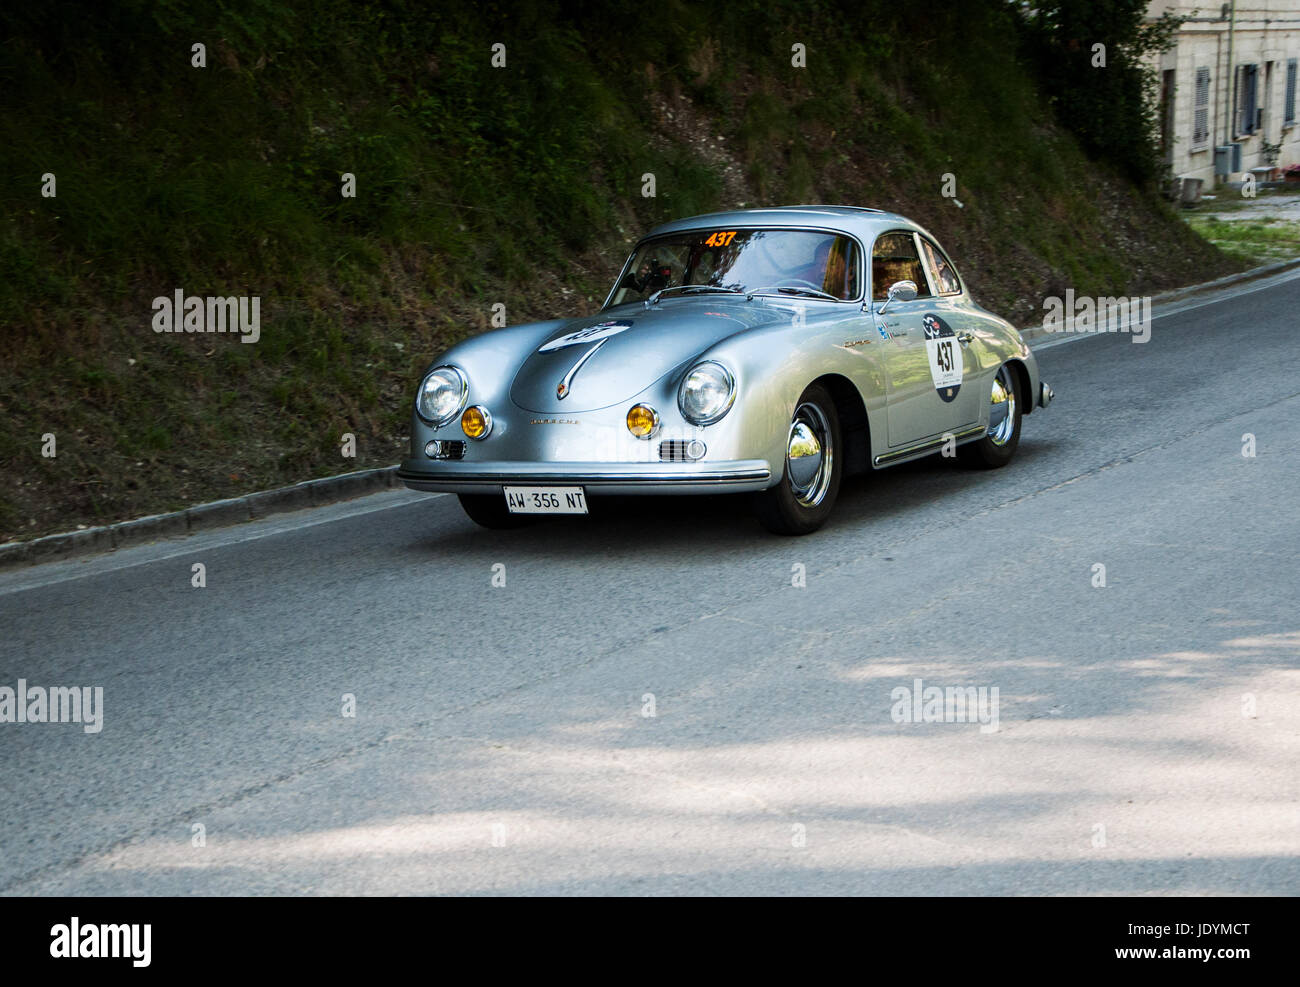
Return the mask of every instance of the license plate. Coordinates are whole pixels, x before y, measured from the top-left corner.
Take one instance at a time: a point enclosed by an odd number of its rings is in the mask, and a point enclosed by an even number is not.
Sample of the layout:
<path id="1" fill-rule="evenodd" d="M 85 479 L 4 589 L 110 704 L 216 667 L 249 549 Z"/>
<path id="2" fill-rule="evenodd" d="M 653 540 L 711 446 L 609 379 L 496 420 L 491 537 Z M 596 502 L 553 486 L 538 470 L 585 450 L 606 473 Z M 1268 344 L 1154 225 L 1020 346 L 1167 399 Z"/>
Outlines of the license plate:
<path id="1" fill-rule="evenodd" d="M 588 514 L 588 509 L 585 500 L 583 487 L 547 486 L 506 486 L 503 488 L 509 512 L 519 514 Z"/>

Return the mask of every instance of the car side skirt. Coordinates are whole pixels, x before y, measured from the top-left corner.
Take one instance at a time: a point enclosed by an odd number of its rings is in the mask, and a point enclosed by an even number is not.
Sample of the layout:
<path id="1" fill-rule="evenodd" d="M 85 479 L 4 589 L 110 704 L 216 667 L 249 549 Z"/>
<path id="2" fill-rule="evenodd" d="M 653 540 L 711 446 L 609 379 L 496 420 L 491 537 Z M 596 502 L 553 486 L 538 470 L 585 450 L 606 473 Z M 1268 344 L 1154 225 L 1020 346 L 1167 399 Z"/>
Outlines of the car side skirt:
<path id="1" fill-rule="evenodd" d="M 939 450 L 949 441 L 949 436 L 945 435 L 925 440 L 919 443 L 891 452 L 875 456 L 872 464 L 879 468 L 930 455 Z M 951 439 L 960 444 L 977 439 L 987 433 L 987 425 L 975 425 L 951 434 Z"/>

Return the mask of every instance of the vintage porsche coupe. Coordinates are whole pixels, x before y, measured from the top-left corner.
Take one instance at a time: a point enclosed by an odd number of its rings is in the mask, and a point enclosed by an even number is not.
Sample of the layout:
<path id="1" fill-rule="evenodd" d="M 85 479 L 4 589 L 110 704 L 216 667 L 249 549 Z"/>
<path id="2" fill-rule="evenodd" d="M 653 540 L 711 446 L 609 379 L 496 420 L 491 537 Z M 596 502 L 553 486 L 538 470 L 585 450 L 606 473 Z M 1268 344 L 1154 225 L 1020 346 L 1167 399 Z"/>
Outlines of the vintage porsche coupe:
<path id="1" fill-rule="evenodd" d="M 537 514 L 581 514 L 601 494 L 705 494 L 752 491 L 756 515 L 769 530 L 785 534 L 807 534 L 826 522 L 845 474 L 887 467 L 941 451 L 981 469 L 1003 466 L 1017 450 L 1022 417 L 1053 398 L 1030 350 L 1013 325 L 978 306 L 951 261 L 929 232 L 899 215 L 859 206 L 797 206 L 722 212 L 662 224 L 636 244 L 601 310 L 593 316 L 501 328 L 460 342 L 432 363 L 418 386 L 409 455 L 398 475 L 413 490 L 455 492 L 470 518 L 487 527 L 509 527 Z"/>

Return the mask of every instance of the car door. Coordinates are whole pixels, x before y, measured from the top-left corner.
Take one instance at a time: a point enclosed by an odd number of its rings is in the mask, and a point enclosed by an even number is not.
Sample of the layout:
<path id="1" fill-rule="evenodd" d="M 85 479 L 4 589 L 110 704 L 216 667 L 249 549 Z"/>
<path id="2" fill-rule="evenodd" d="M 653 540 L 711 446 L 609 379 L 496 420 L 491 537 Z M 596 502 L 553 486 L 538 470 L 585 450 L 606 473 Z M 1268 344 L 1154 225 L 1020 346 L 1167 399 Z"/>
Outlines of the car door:
<path id="1" fill-rule="evenodd" d="M 888 405 L 887 412 L 888 445 L 892 448 L 909 446 L 956 430 L 975 421 L 970 388 L 962 388 L 962 382 L 973 368 L 961 331 L 953 328 L 954 297 L 937 293 L 937 279 L 923 259 L 920 235 L 910 231 L 891 231 L 878 236 L 872 251 L 872 306 L 885 351 Z M 902 279 L 915 282 L 918 296 L 909 302 L 896 299 L 886 302 L 889 287 Z"/>
<path id="2" fill-rule="evenodd" d="M 981 387 L 976 386 L 980 371 L 977 334 L 979 319 L 973 318 L 960 280 L 952 264 L 936 243 L 918 233 L 916 240 L 930 283 L 932 304 L 922 320 L 927 342 L 927 355 L 936 396 L 950 407 L 953 429 L 977 423 L 981 410 Z"/>

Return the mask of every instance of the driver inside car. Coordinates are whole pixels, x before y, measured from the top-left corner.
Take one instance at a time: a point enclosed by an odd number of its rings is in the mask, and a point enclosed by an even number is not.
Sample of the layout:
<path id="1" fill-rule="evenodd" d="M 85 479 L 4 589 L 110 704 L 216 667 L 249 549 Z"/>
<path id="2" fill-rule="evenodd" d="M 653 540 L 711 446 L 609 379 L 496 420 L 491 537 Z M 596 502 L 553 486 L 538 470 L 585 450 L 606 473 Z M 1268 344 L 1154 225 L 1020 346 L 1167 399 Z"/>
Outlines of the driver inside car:
<path id="1" fill-rule="evenodd" d="M 837 243 L 832 237 L 820 240 L 815 249 L 811 264 L 795 275 L 796 279 L 801 280 L 838 299 L 847 299 L 856 293 L 857 279 L 851 244 L 844 242 Z"/>
<path id="2" fill-rule="evenodd" d="M 672 280 L 672 270 L 671 265 L 652 258 L 647 258 L 639 266 L 635 274 L 629 271 L 624 280 L 624 286 L 641 293 L 648 291 L 654 291 L 668 286 Z"/>
<path id="3" fill-rule="evenodd" d="M 829 290 L 822 287 L 827 279 L 827 270 L 831 247 L 833 241 L 828 237 L 819 241 L 814 251 L 813 258 L 810 264 L 794 275 L 794 279 L 806 282 L 822 290 Z"/>

